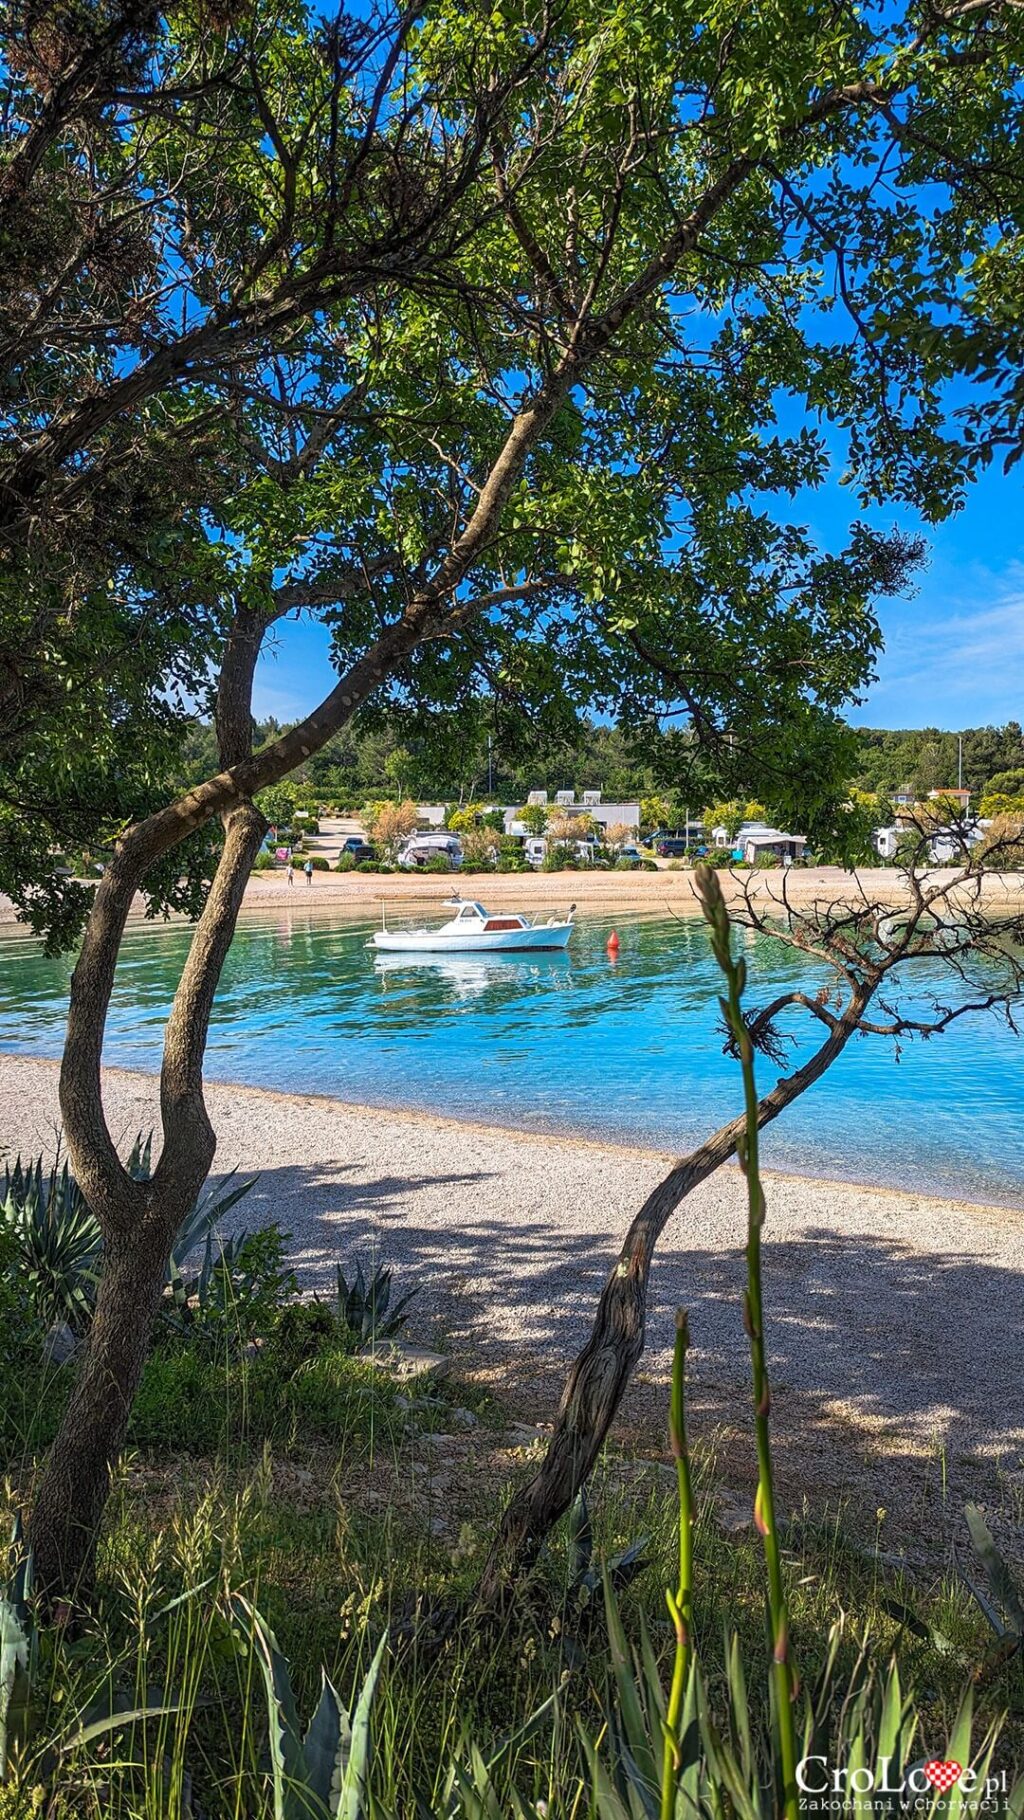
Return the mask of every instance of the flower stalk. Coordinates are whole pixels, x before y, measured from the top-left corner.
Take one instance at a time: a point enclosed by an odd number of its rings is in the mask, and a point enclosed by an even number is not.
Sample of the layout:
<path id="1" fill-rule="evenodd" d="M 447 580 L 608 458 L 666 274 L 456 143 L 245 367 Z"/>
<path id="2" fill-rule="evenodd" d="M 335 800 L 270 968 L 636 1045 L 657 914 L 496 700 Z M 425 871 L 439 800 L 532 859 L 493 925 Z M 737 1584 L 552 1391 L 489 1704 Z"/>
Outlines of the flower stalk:
<path id="1" fill-rule="evenodd" d="M 797 1820 L 796 1741 L 793 1708 L 796 1684 L 790 1653 L 789 1620 L 775 1510 L 770 1431 L 771 1395 L 764 1341 L 761 1235 L 765 1217 L 765 1201 L 759 1173 L 758 1104 L 752 1038 L 741 1007 L 746 980 L 745 960 L 733 958 L 730 922 L 718 878 L 710 868 L 699 867 L 695 884 L 710 931 L 713 954 L 726 980 L 727 995 L 719 1000 L 741 1066 L 744 1092 L 745 1130 L 736 1150 L 746 1180 L 748 1217 L 746 1254 L 747 1282 L 744 1298 L 744 1323 L 750 1344 L 758 1479 L 753 1518 L 763 1541 L 767 1575 L 775 1700 L 785 1820 Z"/>
<path id="2" fill-rule="evenodd" d="M 664 1732 L 660 1820 L 672 1820 L 680 1762 L 680 1729 L 688 1674 L 692 1659 L 693 1534 L 693 1498 L 685 1420 L 685 1357 L 689 1342 L 688 1319 L 685 1310 L 677 1310 L 669 1425 L 670 1446 L 676 1463 L 679 1519 L 678 1544 L 679 1567 L 677 1589 L 666 1588 L 666 1599 L 675 1630 L 676 1648 Z"/>

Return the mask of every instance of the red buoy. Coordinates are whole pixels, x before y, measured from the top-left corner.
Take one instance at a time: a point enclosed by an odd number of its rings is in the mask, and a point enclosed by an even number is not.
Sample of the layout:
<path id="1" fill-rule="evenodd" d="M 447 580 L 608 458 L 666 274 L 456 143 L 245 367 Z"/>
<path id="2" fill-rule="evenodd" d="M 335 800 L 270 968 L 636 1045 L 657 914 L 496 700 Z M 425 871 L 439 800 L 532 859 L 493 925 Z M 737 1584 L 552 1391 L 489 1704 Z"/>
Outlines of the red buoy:
<path id="1" fill-rule="evenodd" d="M 619 938 L 614 928 L 608 938 L 606 946 L 607 953 L 611 956 L 617 956 L 620 948 L 620 943 Z"/>

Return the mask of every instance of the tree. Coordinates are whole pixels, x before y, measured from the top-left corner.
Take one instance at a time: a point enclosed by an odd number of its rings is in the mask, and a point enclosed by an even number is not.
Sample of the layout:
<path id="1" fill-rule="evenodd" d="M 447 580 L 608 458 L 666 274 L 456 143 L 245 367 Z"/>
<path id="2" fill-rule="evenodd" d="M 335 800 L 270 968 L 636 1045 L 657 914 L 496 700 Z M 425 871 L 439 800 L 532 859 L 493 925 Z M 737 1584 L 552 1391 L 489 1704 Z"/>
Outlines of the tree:
<path id="1" fill-rule="evenodd" d="M 418 806 L 410 800 L 399 802 L 384 800 L 365 807 L 362 813 L 362 821 L 367 834 L 393 856 L 403 841 L 414 832 L 418 824 Z"/>
<path id="2" fill-rule="evenodd" d="M 1024 989 L 1024 913 L 997 915 L 985 900 L 983 863 L 968 858 L 950 883 L 928 886 L 914 872 L 927 847 L 928 829 L 922 828 L 905 874 L 906 906 L 894 915 L 892 901 L 872 898 L 861 880 L 841 902 L 802 911 L 790 903 L 785 872 L 766 903 L 745 886 L 732 920 L 830 969 L 836 988 L 811 995 L 798 987 L 745 1014 L 753 1045 L 778 1065 L 786 1059 L 788 1034 L 779 1022 L 792 1014 L 809 1018 L 825 1032 L 817 1049 L 757 1102 L 758 1128 L 777 1118 L 824 1075 L 855 1036 L 883 1036 L 897 1044 L 936 1037 L 965 1016 L 1000 1010 L 1008 1015 Z M 485 1608 L 501 1608 L 590 1474 L 643 1349 L 648 1282 L 656 1245 L 669 1220 L 688 1194 L 738 1151 L 746 1124 L 743 1115 L 724 1125 L 662 1178 L 634 1217 L 602 1291 L 590 1335 L 566 1381 L 548 1449 L 536 1473 L 512 1498 L 501 1520 L 481 1577 L 478 1599 Z M 951 1005 L 934 997 L 929 1013 L 903 1011 L 890 1001 L 897 968 L 912 976 L 917 964 L 939 960 L 962 985 L 961 1002 Z M 721 933 L 730 922 L 716 872 L 699 867 L 696 881 L 706 916 Z M 877 1015 L 868 1015 L 888 982 L 889 994 Z M 735 1053 L 735 1039 L 728 1031 L 726 1047 Z M 999 865 L 998 849 L 983 862 Z"/>
<path id="3" fill-rule="evenodd" d="M 983 797 L 1018 797 L 1024 794 L 1024 767 L 1017 767 L 993 774 L 989 779 Z"/>
<path id="4" fill-rule="evenodd" d="M 516 811 L 516 819 L 522 823 L 528 835 L 534 837 L 542 837 L 547 830 L 550 812 L 547 805 L 537 804 L 527 804 Z"/>
<path id="5" fill-rule="evenodd" d="M 338 96 L 330 54 L 326 90 L 304 49 L 287 85 L 304 125 L 251 97 L 241 174 L 263 169 L 265 144 L 281 189 L 249 199 L 238 244 L 215 242 L 215 196 L 197 196 L 188 231 L 214 234 L 217 303 L 205 303 L 205 267 L 177 245 L 172 269 L 197 287 L 197 327 L 147 340 L 66 421 L 40 398 L 33 461 L 13 453 L 4 477 L 13 540 L 44 498 L 58 526 L 110 440 L 118 466 L 158 381 L 178 400 L 177 360 L 198 389 L 185 403 L 231 431 L 230 483 L 202 518 L 224 572 L 214 617 L 217 771 L 123 829 L 94 897 L 72 985 L 60 1098 L 72 1163 L 104 1232 L 104 1270 L 87 1352 L 37 1492 L 30 1528 L 40 1586 L 49 1594 L 87 1584 L 98 1523 L 143 1360 L 171 1240 L 215 1153 L 201 1075 L 210 1009 L 264 821 L 254 798 L 319 753 L 364 704 L 389 692 L 417 713 L 474 700 L 482 678 L 505 704 L 574 728 L 580 708 L 613 703 L 627 732 L 682 716 L 686 731 L 672 742 L 683 778 L 699 762 L 731 787 L 757 757 L 768 804 L 783 817 L 799 799 L 841 839 L 840 805 L 854 745 L 838 711 L 869 677 L 878 634 L 872 601 L 901 587 L 921 554 L 915 542 L 855 524 L 838 553 L 763 511 L 760 494 L 816 484 L 824 473 L 824 440 L 808 426 L 786 435 L 775 418 L 780 386 L 845 429 L 864 494 L 915 499 L 935 516 L 955 499 L 961 472 L 930 369 L 897 322 L 871 332 L 872 363 L 815 336 L 836 280 L 852 321 L 872 279 L 822 247 L 817 206 L 851 214 L 910 311 L 919 310 L 918 266 L 951 286 L 962 269 L 938 209 L 913 226 L 875 177 L 925 109 L 951 124 L 966 79 L 974 128 L 997 116 L 1013 73 L 1012 8 L 875 23 L 811 9 L 795 12 L 780 48 L 775 21 L 756 12 L 709 23 L 705 8 L 627 14 L 580 0 L 556 20 L 436 6 L 397 82 L 411 17 L 383 29 L 369 67 Z M 101 1070 L 104 1025 L 120 941 L 135 892 L 216 820 L 223 842 L 166 1028 L 161 1080 L 163 1147 L 150 1182 L 129 1177 L 105 1122 Z M 295 726 L 253 750 L 250 689 L 257 652 L 275 622 L 293 610 L 320 610 L 332 628 L 338 684 Z M 996 228 L 996 202 L 937 156 L 955 212 Z M 313 109 L 328 182 L 291 150 Z M 291 192 L 313 170 L 301 207 L 320 239 L 292 231 Z M 335 196 L 334 114 L 345 156 Z"/>
<path id="6" fill-rule="evenodd" d="M 466 804 L 450 811 L 446 819 L 446 826 L 454 833 L 466 833 L 478 829 L 483 821 L 484 803 L 475 802 Z"/>
<path id="7" fill-rule="evenodd" d="M 473 224 L 464 212 L 490 137 L 544 38 L 542 33 L 475 91 L 472 52 L 454 47 L 446 68 L 402 97 L 416 17 L 375 8 L 361 16 L 263 4 L 163 11 L 149 0 L 0 0 L 5 86 L 0 132 L 0 708 L 0 887 L 58 945 L 72 939 L 89 900 L 50 864 L 51 851 L 106 843 L 165 801 L 194 704 L 213 705 L 212 679 L 241 597 L 257 612 L 273 590 L 270 576 L 240 576 L 219 507 L 253 477 L 249 433 L 265 433 L 281 465 L 297 452 L 287 433 L 300 422 L 287 388 L 305 354 L 308 376 L 344 336 L 339 310 L 361 299 L 360 334 L 397 291 L 457 280 L 451 253 Z M 198 909 L 216 857 L 217 836 L 202 835 L 141 883 L 152 908 Z M 310 392 L 304 425 L 322 445 L 334 421 Z"/>
<path id="8" fill-rule="evenodd" d="M 570 844 L 586 838 L 596 828 L 592 817 L 586 814 L 561 811 L 556 808 L 550 815 L 547 822 L 547 833 L 550 840 L 562 844 Z"/>
<path id="9" fill-rule="evenodd" d="M 288 828 L 292 826 L 297 801 L 295 789 L 284 783 L 271 787 L 260 793 L 257 803 L 258 808 L 271 828 Z"/>
<path id="10" fill-rule="evenodd" d="M 765 810 L 761 803 L 751 800 L 734 800 L 720 801 L 712 803 L 705 812 L 704 817 L 705 825 L 710 829 L 720 826 L 724 827 L 730 839 L 735 839 L 743 822 L 764 820 Z"/>
<path id="11" fill-rule="evenodd" d="M 667 798 L 660 796 L 643 796 L 640 801 L 639 807 L 641 832 L 649 834 L 672 823 L 674 818 L 674 810 Z"/>

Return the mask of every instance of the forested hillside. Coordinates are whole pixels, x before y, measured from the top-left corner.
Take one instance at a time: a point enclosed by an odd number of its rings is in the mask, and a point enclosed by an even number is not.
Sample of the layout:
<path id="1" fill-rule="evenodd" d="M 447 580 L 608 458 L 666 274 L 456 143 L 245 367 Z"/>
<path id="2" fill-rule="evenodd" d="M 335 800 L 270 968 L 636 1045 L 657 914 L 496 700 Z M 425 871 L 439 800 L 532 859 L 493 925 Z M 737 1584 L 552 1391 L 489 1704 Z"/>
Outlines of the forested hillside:
<path id="1" fill-rule="evenodd" d="M 506 739 L 492 737 L 489 751 L 486 717 L 473 724 L 464 716 L 438 719 L 430 735 L 410 736 L 400 721 L 383 719 L 364 727 L 358 720 L 308 761 L 299 775 L 316 793 L 358 805 L 369 797 L 400 794 L 426 799 L 476 799 L 486 795 L 506 801 L 521 801 L 531 789 L 599 788 L 607 799 L 629 799 L 673 788 L 696 809 L 704 803 L 699 774 L 687 770 L 687 747 L 678 735 L 652 730 L 641 739 L 605 725 L 591 724 L 580 735 L 525 739 L 519 755 L 510 753 Z M 883 796 L 908 785 L 919 798 L 958 781 L 958 739 L 962 739 L 963 782 L 979 798 L 994 776 L 1024 767 L 1024 733 L 1018 721 L 1000 727 L 968 728 L 959 733 L 930 728 L 905 730 L 855 729 L 856 747 L 850 785 Z M 188 782 L 206 775 L 215 767 L 212 729 L 197 723 L 187 747 Z M 750 796 L 761 797 L 765 781 L 753 774 L 744 780 Z M 261 742 L 281 731 L 276 721 L 265 721 L 257 730 Z M 708 778 L 707 801 L 718 795 L 713 779 Z"/>

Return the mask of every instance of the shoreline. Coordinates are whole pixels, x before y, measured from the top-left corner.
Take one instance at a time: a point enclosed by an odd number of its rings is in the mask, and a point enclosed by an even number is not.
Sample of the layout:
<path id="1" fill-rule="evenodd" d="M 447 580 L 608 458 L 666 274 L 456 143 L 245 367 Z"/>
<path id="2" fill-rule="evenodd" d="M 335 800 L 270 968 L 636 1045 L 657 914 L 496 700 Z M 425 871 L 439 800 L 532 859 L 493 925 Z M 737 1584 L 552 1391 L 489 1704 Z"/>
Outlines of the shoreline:
<path id="1" fill-rule="evenodd" d="M 630 1223 L 673 1161 L 662 1152 L 357 1105 L 322 1096 L 208 1082 L 207 1101 L 218 1139 L 218 1170 L 258 1179 L 224 1224 L 228 1232 L 275 1223 L 289 1236 L 287 1256 L 303 1294 L 333 1295 L 337 1266 L 376 1259 L 393 1267 L 400 1292 L 414 1288 L 409 1338 L 450 1356 L 454 1370 L 530 1420 L 552 1418 L 571 1362 L 589 1336 L 596 1303 Z M 840 1499 L 903 1514 L 912 1530 L 927 1505 L 941 1523 L 950 1497 L 988 1497 L 1000 1479 L 1019 1482 L 1024 1441 L 1024 1222 L 998 1205 L 950 1200 L 892 1186 L 877 1188 L 767 1172 L 766 1296 L 780 1480 L 789 1504 L 833 1508 Z M 689 1310 L 692 1340 L 688 1371 L 695 1435 L 742 1478 L 748 1461 L 749 1355 L 741 1318 L 746 1222 L 745 1184 L 738 1167 L 723 1166 L 678 1206 L 659 1241 L 649 1287 L 645 1349 L 616 1424 L 616 1432 L 661 1450 L 677 1307 Z M 57 1062 L 5 1055 L 0 1070 L 0 1135 L 10 1155 L 53 1154 L 57 1123 Z M 108 1127 L 124 1153 L 139 1130 L 158 1126 L 157 1078 L 110 1068 L 104 1074 Z M 999 1311 L 1000 1347 L 990 1346 L 993 1311 Z"/>
<path id="2" fill-rule="evenodd" d="M 253 874 L 247 883 L 241 913 L 302 903 L 311 908 L 363 915 L 385 903 L 407 904 L 411 914 L 422 905 L 439 906 L 457 890 L 466 898 L 507 899 L 525 910 L 552 908 L 574 898 L 581 914 L 621 911 L 646 911 L 650 914 L 701 914 L 690 867 L 674 870 L 664 863 L 654 872 L 587 871 L 441 874 L 407 872 L 390 874 L 314 873 L 309 886 L 303 880 L 288 888 L 283 872 Z M 852 904 L 868 897 L 897 907 L 906 897 L 903 875 L 895 868 L 867 868 L 851 873 L 835 865 L 782 871 L 717 873 L 728 903 L 741 902 L 745 888 L 763 909 L 778 894 L 785 875 L 788 899 L 793 908 Z M 986 875 L 980 902 L 994 908 L 1024 910 L 1024 872 Z M 27 925 L 18 921 L 11 901 L 0 894 L 0 929 L 28 935 Z M 958 871 L 949 867 L 922 874 L 930 885 L 954 880 Z M 143 898 L 137 896 L 131 914 L 132 924 L 148 921 Z M 189 919 L 176 914 L 159 921 L 185 922 Z"/>
<path id="3" fill-rule="evenodd" d="M 396 1119 L 426 1127 L 563 1150 L 567 1147 L 642 1163 L 657 1162 L 670 1169 L 687 1153 L 611 1138 L 594 1138 L 568 1127 L 563 1130 L 506 1125 L 482 1119 L 460 1118 L 402 1102 L 387 1106 L 370 1101 L 356 1101 L 309 1089 L 290 1091 L 223 1077 L 204 1078 L 204 1089 L 255 1097 L 279 1104 L 311 1104 L 332 1108 L 348 1116 L 383 1123 Z M 1015 1204 L 953 1196 L 915 1187 L 902 1188 L 846 1175 L 823 1176 L 803 1171 L 762 1166 L 762 1179 L 780 1185 L 794 1182 L 824 1191 L 847 1190 L 902 1200 L 907 1196 L 940 1209 L 956 1209 L 1000 1223 L 1020 1212 Z M 27 1054 L 4 1048 L 0 1042 L 0 1062 L 51 1070 L 56 1078 L 60 1065 L 59 1058 Z M 103 1076 L 158 1085 L 159 1074 L 155 1071 L 104 1063 Z M 4 1161 L 3 1086 L 0 1080 L 0 1163 Z M 739 1164 L 729 1159 L 714 1173 L 740 1176 Z"/>

